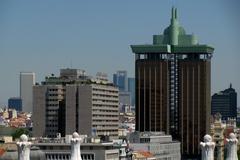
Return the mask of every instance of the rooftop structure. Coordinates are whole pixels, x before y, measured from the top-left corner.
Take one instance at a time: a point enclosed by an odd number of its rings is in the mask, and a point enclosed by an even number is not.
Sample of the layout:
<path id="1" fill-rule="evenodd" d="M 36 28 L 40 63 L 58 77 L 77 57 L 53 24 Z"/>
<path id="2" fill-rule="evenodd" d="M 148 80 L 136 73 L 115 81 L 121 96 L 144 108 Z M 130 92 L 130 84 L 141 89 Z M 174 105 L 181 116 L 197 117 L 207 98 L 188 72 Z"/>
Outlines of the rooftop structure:
<path id="1" fill-rule="evenodd" d="M 170 135 L 166 135 L 162 132 L 135 132 L 131 134 L 129 139 L 130 143 L 130 148 L 134 151 L 143 151 L 148 152 L 154 156 L 157 160 L 169 159 L 174 160 L 180 160 L 181 158 L 180 146 L 180 142 L 172 140 L 172 136 Z"/>
<path id="2" fill-rule="evenodd" d="M 60 69 L 60 77 L 64 79 L 64 78 L 69 79 L 80 79 L 86 76 L 86 74 L 85 70 L 77 69 L 71 69 L 68 68 L 64 69 Z"/>

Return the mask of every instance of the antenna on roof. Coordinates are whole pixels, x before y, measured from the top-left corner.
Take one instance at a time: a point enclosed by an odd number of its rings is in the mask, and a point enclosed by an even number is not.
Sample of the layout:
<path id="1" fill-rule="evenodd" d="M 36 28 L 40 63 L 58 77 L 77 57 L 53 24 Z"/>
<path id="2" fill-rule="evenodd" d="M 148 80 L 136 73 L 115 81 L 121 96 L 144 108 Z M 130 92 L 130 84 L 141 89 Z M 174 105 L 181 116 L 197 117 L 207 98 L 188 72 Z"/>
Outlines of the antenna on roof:
<path id="1" fill-rule="evenodd" d="M 175 19 L 175 9 L 173 5 L 172 10 L 172 17 L 170 18 Z"/>
<path id="2" fill-rule="evenodd" d="M 175 8 L 175 19 L 177 19 L 177 8 Z"/>
<path id="3" fill-rule="evenodd" d="M 177 7 L 176 9 L 173 5 L 172 10 L 172 17 L 171 15 L 172 20 L 177 19 Z"/>

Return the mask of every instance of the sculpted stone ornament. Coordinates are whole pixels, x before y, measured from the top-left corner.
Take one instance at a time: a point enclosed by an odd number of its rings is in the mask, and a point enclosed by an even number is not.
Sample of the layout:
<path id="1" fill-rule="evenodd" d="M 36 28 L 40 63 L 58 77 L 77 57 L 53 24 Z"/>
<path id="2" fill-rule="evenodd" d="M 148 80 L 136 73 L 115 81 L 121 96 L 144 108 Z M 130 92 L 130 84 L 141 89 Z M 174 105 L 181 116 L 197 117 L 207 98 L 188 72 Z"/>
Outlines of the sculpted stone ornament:
<path id="1" fill-rule="evenodd" d="M 238 160 L 237 151 L 237 147 L 238 141 L 235 134 L 234 133 L 230 133 L 229 138 L 230 139 L 226 139 L 227 143 L 227 155 L 226 160 Z"/>
<path id="2" fill-rule="evenodd" d="M 214 152 L 215 144 L 216 143 L 212 142 L 212 139 L 210 135 L 205 135 L 204 138 L 204 142 L 200 142 L 200 144 L 202 152 L 202 160 L 214 160 Z"/>
<path id="3" fill-rule="evenodd" d="M 71 160 L 82 160 L 81 155 L 80 149 L 80 145 L 81 139 L 78 133 L 76 132 L 74 132 L 72 136 L 71 143 Z"/>
<path id="4" fill-rule="evenodd" d="M 24 134 L 20 136 L 20 140 L 21 141 L 17 142 L 18 154 L 18 160 L 30 160 L 30 148 L 32 143 L 30 142 L 28 142 L 28 137 Z"/>

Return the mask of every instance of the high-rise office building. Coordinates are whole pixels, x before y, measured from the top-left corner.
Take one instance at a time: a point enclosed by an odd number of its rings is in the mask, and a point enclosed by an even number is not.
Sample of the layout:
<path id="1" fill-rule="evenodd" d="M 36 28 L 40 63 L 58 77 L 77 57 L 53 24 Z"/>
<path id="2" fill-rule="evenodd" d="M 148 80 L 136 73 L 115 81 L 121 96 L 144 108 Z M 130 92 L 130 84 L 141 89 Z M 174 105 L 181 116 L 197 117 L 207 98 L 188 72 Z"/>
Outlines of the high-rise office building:
<path id="1" fill-rule="evenodd" d="M 131 45 L 132 50 L 135 54 L 135 67 L 136 89 L 136 131 L 162 131 L 172 135 L 174 139 L 181 141 L 181 149 L 183 157 L 200 157 L 200 152 L 199 143 L 202 137 L 210 131 L 210 122 L 211 102 L 210 87 L 211 59 L 214 49 L 208 45 L 200 45 L 195 35 L 186 34 L 184 28 L 179 25 L 177 14 L 177 9 L 173 8 L 172 11 L 172 16 L 170 25 L 165 29 L 163 35 L 153 35 L 153 44 L 147 45 Z"/>
<path id="2" fill-rule="evenodd" d="M 15 109 L 17 111 L 22 111 L 22 101 L 20 97 L 12 97 L 8 99 L 8 108 L 11 109 Z"/>
<path id="3" fill-rule="evenodd" d="M 128 92 L 124 91 L 126 92 L 119 92 L 119 101 L 121 104 L 122 105 L 130 105 L 131 103 L 131 94 L 132 93 Z"/>
<path id="4" fill-rule="evenodd" d="M 117 88 L 118 86 L 119 92 L 119 99 L 120 107 L 121 109 L 122 105 L 130 105 L 131 103 L 131 95 L 129 91 L 128 93 L 128 82 L 127 71 L 123 70 L 121 70 L 117 71 L 114 75 L 113 73 L 113 83 Z"/>
<path id="5" fill-rule="evenodd" d="M 127 71 L 121 70 L 123 71 L 118 71 L 114 74 L 113 75 L 113 84 L 119 88 L 119 91 L 128 91 L 128 84 Z"/>
<path id="6" fill-rule="evenodd" d="M 120 70 L 113 74 L 113 84 L 118 87 L 120 92 L 119 93 L 120 103 L 126 105 L 126 104 L 129 105 L 135 106 L 135 78 L 128 78 L 127 73 L 128 72 L 124 70 Z"/>
<path id="7" fill-rule="evenodd" d="M 75 69 L 62 69 L 61 72 L 60 77 L 47 77 L 45 81 L 40 85 L 36 85 L 33 89 L 33 99 L 34 105 L 33 116 L 33 136 L 41 136 L 56 137 L 57 133 L 61 133 L 61 135 L 72 134 L 75 130 L 81 134 L 103 136 L 108 135 L 112 138 L 117 138 L 118 134 L 119 113 L 118 108 L 119 101 L 118 92 L 118 88 L 107 82 L 100 81 L 99 76 L 97 80 L 89 79 L 85 74 L 73 75 L 79 73 L 81 73 Z"/>
<path id="8" fill-rule="evenodd" d="M 33 72 L 20 72 L 20 97 L 22 100 L 22 111 L 27 112 L 32 112 L 33 103 L 32 102 L 32 97 L 33 99 L 32 94 L 33 90 L 32 89 L 35 84 L 35 73 Z"/>
<path id="9" fill-rule="evenodd" d="M 135 106 L 135 78 L 128 78 L 128 92 L 130 92 L 131 105 L 134 106 Z"/>
<path id="10" fill-rule="evenodd" d="M 237 118 L 237 94 L 234 88 L 232 88 L 232 84 L 231 83 L 229 88 L 224 90 L 225 91 L 220 91 L 219 93 L 215 93 L 212 97 L 211 107 L 211 111 L 212 115 L 216 115 L 214 114 L 219 113 L 222 115 L 222 119 L 226 120 L 229 118 Z"/>

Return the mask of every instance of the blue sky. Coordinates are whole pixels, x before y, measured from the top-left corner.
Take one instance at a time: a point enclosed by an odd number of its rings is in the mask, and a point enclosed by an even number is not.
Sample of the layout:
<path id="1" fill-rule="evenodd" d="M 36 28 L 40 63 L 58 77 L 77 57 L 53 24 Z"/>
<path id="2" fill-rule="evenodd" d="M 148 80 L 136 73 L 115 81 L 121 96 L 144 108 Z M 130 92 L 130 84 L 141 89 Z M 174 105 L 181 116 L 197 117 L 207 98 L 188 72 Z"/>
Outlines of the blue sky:
<path id="1" fill-rule="evenodd" d="M 117 1 L 112 0 L 90 1 L 43 0 L 39 1 L 34 1 L 0 0 L 0 94 L 0 104 L 6 103 L 8 98 L 14 96 L 19 96 L 19 71 L 32 71 L 36 73 L 36 77 L 38 82 L 42 81 L 46 75 L 53 73 L 58 75 L 60 68 L 70 67 L 84 69 L 91 75 L 95 75 L 96 72 L 101 71 L 108 73 L 110 79 L 112 79 L 112 73 L 120 69 L 127 70 L 130 77 L 134 75 L 134 58 L 129 46 L 131 44 L 141 44 L 152 43 L 152 34 L 161 34 L 165 28 L 169 25 L 171 8 L 173 5 L 178 8 L 178 15 L 180 23 L 185 29 L 187 33 L 193 33 L 197 35 L 200 43 L 209 44 L 215 47 L 215 51 L 212 61 L 212 93 L 228 88 L 230 81 L 240 94 L 240 65 L 239 61 L 240 57 L 239 47 L 240 43 L 240 23 L 239 12 L 240 3 L 236 0 L 229 1 L 223 0 L 203 0 L 199 1 L 187 0 L 153 0 L 149 1 L 145 0 Z"/>

